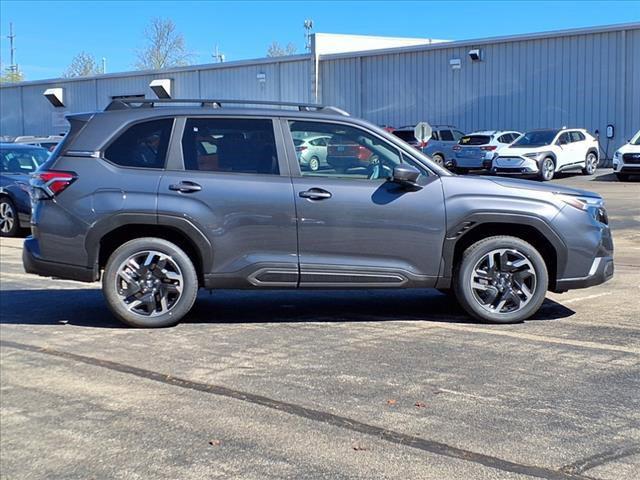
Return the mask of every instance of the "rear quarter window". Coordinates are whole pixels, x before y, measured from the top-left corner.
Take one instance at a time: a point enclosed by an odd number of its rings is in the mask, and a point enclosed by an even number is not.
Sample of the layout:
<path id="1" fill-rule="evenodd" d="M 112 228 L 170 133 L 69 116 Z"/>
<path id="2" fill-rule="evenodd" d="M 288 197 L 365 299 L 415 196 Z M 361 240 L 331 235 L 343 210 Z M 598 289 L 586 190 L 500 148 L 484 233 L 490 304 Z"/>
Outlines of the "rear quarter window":
<path id="1" fill-rule="evenodd" d="M 173 124 L 173 119 L 167 118 L 138 123 L 128 128 L 122 133 L 109 145 L 105 151 L 104 157 L 114 164 L 125 167 L 146 168 L 164 168 L 169 141 Z"/>

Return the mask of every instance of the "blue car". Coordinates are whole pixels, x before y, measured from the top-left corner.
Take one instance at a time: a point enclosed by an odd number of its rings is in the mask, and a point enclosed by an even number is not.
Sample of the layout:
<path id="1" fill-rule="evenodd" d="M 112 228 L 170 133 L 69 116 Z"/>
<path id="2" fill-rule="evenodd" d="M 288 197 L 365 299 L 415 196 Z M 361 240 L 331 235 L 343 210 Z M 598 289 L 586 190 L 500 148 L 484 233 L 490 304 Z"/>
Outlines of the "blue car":
<path id="1" fill-rule="evenodd" d="M 49 153 L 46 149 L 29 145 L 6 143 L 0 143 L 0 236 L 5 237 L 17 236 L 21 228 L 29 227 L 31 208 L 29 193 L 29 176 L 43 163 L 48 159 Z"/>

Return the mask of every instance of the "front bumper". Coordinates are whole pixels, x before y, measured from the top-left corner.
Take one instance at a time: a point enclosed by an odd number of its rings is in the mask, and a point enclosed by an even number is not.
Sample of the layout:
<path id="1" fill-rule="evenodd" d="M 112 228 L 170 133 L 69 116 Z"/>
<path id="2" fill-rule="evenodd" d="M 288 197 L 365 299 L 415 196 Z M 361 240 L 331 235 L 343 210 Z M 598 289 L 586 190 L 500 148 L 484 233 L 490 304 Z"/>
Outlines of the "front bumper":
<path id="1" fill-rule="evenodd" d="M 558 279 L 554 291 L 561 292 L 573 289 L 585 288 L 601 284 L 612 278 L 614 273 L 614 261 L 612 256 L 606 256 L 604 257 L 596 257 L 594 260 L 588 275 L 584 277 Z"/>
<path id="2" fill-rule="evenodd" d="M 99 273 L 97 267 L 93 269 L 82 266 L 72 265 L 45 260 L 40 257 L 39 252 L 39 246 L 36 238 L 29 236 L 24 243 L 22 257 L 24 269 L 27 273 L 36 274 L 42 276 L 59 278 L 84 282 L 92 282 L 99 279 Z"/>
<path id="3" fill-rule="evenodd" d="M 504 174 L 527 175 L 537 174 L 539 171 L 538 161 L 535 159 L 523 157 L 497 157 L 492 163 L 491 172 L 495 174 Z"/>

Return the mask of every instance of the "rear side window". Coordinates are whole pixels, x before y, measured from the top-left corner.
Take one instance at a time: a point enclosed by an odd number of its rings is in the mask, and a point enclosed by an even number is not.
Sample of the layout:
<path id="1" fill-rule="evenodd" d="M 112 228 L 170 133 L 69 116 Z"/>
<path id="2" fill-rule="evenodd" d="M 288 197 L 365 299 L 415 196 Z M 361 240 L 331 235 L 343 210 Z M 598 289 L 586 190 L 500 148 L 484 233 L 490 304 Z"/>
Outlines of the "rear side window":
<path id="1" fill-rule="evenodd" d="M 115 164 L 126 167 L 149 168 L 163 168 L 165 164 L 167 151 L 173 123 L 173 119 L 160 119 L 136 124 L 130 127 L 115 140 L 105 151 L 105 158 Z"/>
<path id="2" fill-rule="evenodd" d="M 483 145 L 488 144 L 491 140 L 491 136 L 483 135 L 467 135 L 469 136 L 464 136 L 460 139 L 459 144 L 462 145 Z"/>
<path id="3" fill-rule="evenodd" d="M 185 169 L 201 171 L 279 175 L 279 169 L 272 121 L 267 119 L 192 118 L 187 120 L 182 141 L 183 154 Z M 209 146 L 215 146 L 215 150 Z"/>
<path id="4" fill-rule="evenodd" d="M 578 142 L 584 140 L 585 140 L 585 136 L 581 132 L 575 131 L 571 132 L 570 133 L 572 142 Z"/>
<path id="5" fill-rule="evenodd" d="M 441 130 L 440 133 L 440 140 L 445 141 L 454 141 L 454 137 L 451 130 Z"/>

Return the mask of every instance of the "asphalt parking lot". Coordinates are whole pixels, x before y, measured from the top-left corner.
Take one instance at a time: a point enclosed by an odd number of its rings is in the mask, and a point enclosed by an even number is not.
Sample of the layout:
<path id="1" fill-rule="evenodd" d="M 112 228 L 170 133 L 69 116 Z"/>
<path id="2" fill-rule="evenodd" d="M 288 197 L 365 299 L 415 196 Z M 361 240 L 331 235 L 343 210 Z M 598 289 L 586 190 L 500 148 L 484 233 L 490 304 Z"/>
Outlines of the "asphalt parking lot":
<path id="1" fill-rule="evenodd" d="M 190 479 L 211 478 L 478 478 L 586 478 L 609 479 L 637 478 L 640 462 L 640 183 L 620 183 L 605 169 L 591 178 L 567 174 L 555 182 L 600 192 L 606 200 L 616 248 L 616 275 L 609 283 L 589 289 L 549 295 L 539 314 L 524 323 L 508 326 L 475 324 L 454 303 L 437 291 L 291 292 L 202 292 L 188 320 L 173 329 L 137 330 L 124 327 L 110 317 L 97 285 L 57 281 L 25 274 L 21 266 L 21 239 L 2 239 L 0 251 L 1 365 L 1 477 L 9 479 L 62 478 Z"/>

